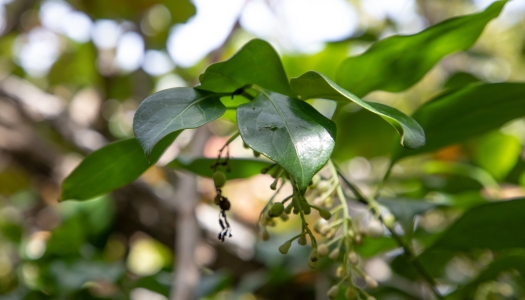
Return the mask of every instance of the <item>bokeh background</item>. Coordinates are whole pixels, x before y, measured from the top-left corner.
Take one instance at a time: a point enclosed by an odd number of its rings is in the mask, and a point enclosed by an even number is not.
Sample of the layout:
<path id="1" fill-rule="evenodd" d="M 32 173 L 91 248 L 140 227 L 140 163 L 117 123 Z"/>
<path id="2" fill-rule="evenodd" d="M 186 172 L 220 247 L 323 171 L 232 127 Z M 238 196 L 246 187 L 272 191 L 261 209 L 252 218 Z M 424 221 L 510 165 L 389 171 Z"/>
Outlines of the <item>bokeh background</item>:
<path id="1" fill-rule="evenodd" d="M 200 201 L 193 206 L 195 219 L 182 223 L 185 213 L 180 182 L 186 175 L 163 167 L 176 156 L 215 156 L 236 126 L 226 119 L 217 120 L 198 130 L 185 131 L 157 164 L 135 182 L 108 195 L 85 202 L 58 202 L 61 182 L 87 154 L 112 141 L 133 136 L 132 125 L 134 111 L 146 96 L 161 89 L 197 85 L 199 75 L 209 64 L 226 59 L 248 41 L 257 37 L 269 41 L 279 51 L 289 78 L 312 69 L 331 76 L 345 57 L 361 53 L 377 40 L 396 34 L 413 34 L 450 17 L 480 11 L 494 1 L 478 0 L 221 0 L 68 0 L 0 0 L 0 299 L 108 299 L 157 300 L 168 299 L 176 269 L 183 263 L 184 245 L 192 245 L 200 277 L 195 278 L 196 299 L 327 299 L 325 293 L 333 281 L 333 267 L 327 262 L 314 272 L 307 267 L 308 249 L 294 245 L 287 256 L 282 256 L 276 249 L 300 227 L 295 219 L 271 229 L 272 239 L 263 243 L 258 238 L 257 221 L 259 213 L 273 192 L 269 189 L 272 179 L 262 175 L 229 182 L 224 190 L 232 202 L 231 218 L 234 236 L 223 243 L 217 242 L 218 210 L 210 204 L 214 196 L 213 183 L 206 178 L 193 178 Z M 450 200 L 461 205 L 431 209 L 417 218 L 421 240 L 440 232 L 470 206 L 490 200 L 490 185 L 496 182 L 503 198 L 525 196 L 524 118 L 505 125 L 501 129 L 429 155 L 412 157 L 396 167 L 385 193 L 399 196 L 439 201 Z M 525 0 L 515 0 L 508 3 L 499 18 L 489 24 L 474 48 L 446 57 L 418 83 L 403 93 L 373 92 L 365 99 L 391 105 L 409 114 L 445 87 L 456 87 L 475 82 L 525 81 Z M 387 168 L 390 146 L 396 142 L 396 132 L 381 120 L 350 105 L 332 118 L 340 127 L 334 157 L 365 193 L 373 191 Z M 363 268 L 383 285 L 396 287 L 377 299 L 411 299 L 407 292 L 424 294 L 424 287 L 394 273 L 388 264 L 396 254 L 392 241 L 387 238 L 362 250 Z M 449 261 L 441 278 L 444 288 L 473 279 L 491 259 L 491 253 L 481 252 L 473 257 L 460 255 Z M 522 282 L 511 272 L 480 286 L 477 299 L 517 299 Z M 444 175 L 422 165 L 429 161 L 468 163 L 477 173 Z M 233 157 L 251 157 L 238 140 L 229 148 Z M 312 104 L 326 115 L 332 115 L 334 107 L 320 99 Z M 193 233 L 194 241 L 184 241 L 185 231 Z M 478 180 L 487 174 L 492 180 Z"/>

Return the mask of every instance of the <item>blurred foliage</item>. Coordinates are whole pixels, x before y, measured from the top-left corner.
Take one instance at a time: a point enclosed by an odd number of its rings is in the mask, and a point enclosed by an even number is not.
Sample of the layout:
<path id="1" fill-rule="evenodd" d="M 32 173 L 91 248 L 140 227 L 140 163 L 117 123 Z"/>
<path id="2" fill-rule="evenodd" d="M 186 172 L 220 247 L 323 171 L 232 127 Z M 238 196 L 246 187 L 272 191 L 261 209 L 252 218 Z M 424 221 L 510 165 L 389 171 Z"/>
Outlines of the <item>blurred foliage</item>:
<path id="1" fill-rule="evenodd" d="M 177 256 L 173 254 L 173 211 L 168 211 L 153 197 L 177 198 L 172 188 L 174 169 L 189 171 L 200 176 L 199 187 L 203 207 L 214 200 L 210 189 L 213 158 L 235 126 L 234 108 L 246 102 L 238 97 L 221 99 L 228 112 L 207 126 L 214 135 L 208 139 L 204 159 L 184 148 L 192 134 L 170 135 L 158 145 L 149 161 L 132 135 L 132 117 L 140 102 L 153 92 L 173 86 L 194 86 L 207 65 L 227 59 L 254 36 L 237 24 L 223 45 L 189 68 L 177 67 L 160 75 L 146 72 L 143 65 L 127 71 L 116 64 L 117 47 L 101 48 L 92 38 L 78 39 L 63 29 L 46 28 L 41 9 L 52 1 L 17 0 L 3 3 L 5 22 L 0 40 L 0 299 L 163 299 L 169 297 Z M 409 36 L 387 37 L 402 30 L 400 23 L 387 17 L 372 21 L 363 8 L 363 1 L 351 1 L 359 11 L 360 31 L 342 40 L 328 42 L 314 53 L 280 52 L 283 68 L 271 69 L 271 61 L 281 63 L 271 54 L 257 63 L 265 72 L 244 69 L 243 77 L 293 96 L 285 80 L 315 69 L 364 100 L 393 106 L 418 121 L 426 132 L 427 144 L 419 150 L 401 149 L 395 129 L 377 115 L 356 105 L 340 103 L 331 118 L 338 127 L 333 157 L 350 180 L 371 196 L 376 191 L 388 167 L 391 152 L 396 163 L 378 201 L 396 216 L 399 225 L 396 229 L 404 241 L 414 246 L 418 259 L 450 299 L 522 299 L 525 294 L 524 218 L 525 212 L 525 75 L 525 22 L 523 15 L 514 23 L 503 19 L 501 11 L 506 2 L 499 2 L 482 11 L 469 0 L 448 1 L 417 1 L 417 11 L 423 25 L 438 25 Z M 232 218 L 249 233 L 238 245 L 232 242 L 219 245 L 205 235 L 211 230 L 204 226 L 196 256 L 203 257 L 196 299 L 323 299 L 330 286 L 337 283 L 335 262 L 323 257 L 317 270 L 307 268 L 309 250 L 294 243 L 285 257 L 276 248 L 293 235 L 294 221 L 270 228 L 271 238 L 267 243 L 250 241 L 261 209 L 270 196 L 267 180 L 255 175 L 270 164 L 267 160 L 251 158 L 251 151 L 232 145 L 231 180 L 225 187 L 232 196 Z M 122 1 L 69 0 L 72 11 L 86 15 L 91 22 L 112 20 L 123 34 L 136 33 L 144 42 L 144 49 L 166 51 L 169 35 L 199 12 L 189 0 Z M 419 272 L 403 254 L 392 235 L 375 238 L 366 235 L 355 249 L 361 258 L 358 265 L 378 279 L 380 288 L 368 292 L 378 299 L 433 299 Z M 21 60 L 36 31 L 47 30 L 35 47 L 51 61 L 47 69 L 34 71 Z M 225 93 L 252 81 L 227 83 L 210 68 L 200 78 L 219 78 L 207 87 Z M 264 56 L 269 51 L 255 41 L 243 59 L 221 63 L 243 67 L 254 57 Z M 139 192 L 109 192 L 132 181 L 153 191 L 145 202 Z M 352 200 L 350 205 L 363 215 L 358 225 L 364 226 L 369 216 L 364 205 Z M 48 39 L 56 42 L 58 52 L 46 52 Z M 173 156 L 164 162 L 160 154 L 165 151 Z M 366 282 L 357 280 L 354 284 L 366 290 Z M 342 287 L 335 299 L 346 299 Z M 59 196 L 64 199 L 91 200 L 58 202 Z M 75 170 L 59 189 L 62 180 L 77 166 Z M 324 113 L 326 107 L 321 103 L 315 107 Z M 167 168 L 152 167 L 158 161 Z M 164 224 L 162 213 L 171 216 Z M 210 233 L 215 239 L 218 225 Z M 167 148 L 176 137 L 174 148 Z M 465 17 L 449 18 L 475 12 Z"/>

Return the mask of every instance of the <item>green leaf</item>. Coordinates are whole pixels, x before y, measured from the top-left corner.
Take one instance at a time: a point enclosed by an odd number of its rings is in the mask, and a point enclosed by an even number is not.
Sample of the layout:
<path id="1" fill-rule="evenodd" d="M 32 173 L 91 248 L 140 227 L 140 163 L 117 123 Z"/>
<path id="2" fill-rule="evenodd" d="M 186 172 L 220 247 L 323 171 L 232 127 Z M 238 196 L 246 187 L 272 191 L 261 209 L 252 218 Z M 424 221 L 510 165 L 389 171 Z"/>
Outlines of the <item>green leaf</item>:
<path id="1" fill-rule="evenodd" d="M 491 84 L 471 85 L 461 89 L 447 92 L 426 103 L 415 112 L 412 117 L 423 127 L 426 137 L 426 145 L 414 151 L 407 151 L 401 148 L 396 148 L 393 157 L 394 161 L 404 157 L 436 150 L 449 145 L 462 142 L 468 139 L 500 127 L 509 121 L 520 117 L 525 116 L 525 83 L 497 83 Z"/>
<path id="2" fill-rule="evenodd" d="M 475 150 L 474 157 L 475 162 L 481 167 L 493 175 L 497 179 L 501 180 L 509 173 L 519 159 L 522 149 L 521 141 L 515 136 L 498 132 L 492 132 L 482 139 Z"/>
<path id="3" fill-rule="evenodd" d="M 226 173 L 227 180 L 243 178 L 247 178 L 261 173 L 262 169 L 271 165 L 271 162 L 263 160 L 255 159 L 233 158 L 228 159 L 231 172 Z M 195 159 L 184 157 L 179 157 L 166 165 L 169 167 L 187 170 L 203 177 L 212 177 L 213 171 L 211 165 L 215 163 L 216 159 L 208 158 L 199 158 Z"/>
<path id="4" fill-rule="evenodd" d="M 283 167 L 293 178 L 301 190 L 306 189 L 312 177 L 326 164 L 334 148 L 336 128 L 334 123 L 322 115 L 306 102 L 295 99 L 270 91 L 262 90 L 253 101 L 239 106 L 237 110 L 237 118 L 239 130 L 242 138 L 251 148 L 265 155 Z"/>
<path id="5" fill-rule="evenodd" d="M 166 148 L 170 145 L 180 132 L 176 132 L 167 136 L 159 143 L 155 147 L 149 161 L 145 158 L 141 147 L 136 139 L 132 138 L 111 143 L 93 152 L 87 156 L 63 182 L 60 200 L 66 200 L 70 199 L 81 200 L 87 200 L 104 194 L 130 183 L 136 179 L 158 160 Z"/>
<path id="6" fill-rule="evenodd" d="M 344 89 L 320 73 L 310 71 L 297 78 L 291 79 L 291 84 L 294 91 L 304 100 L 312 98 L 323 98 L 346 102 L 350 101 L 373 113 L 378 115 L 387 121 L 397 130 L 401 137 L 401 145 L 409 149 L 415 149 L 421 147 L 425 144 L 425 134 L 422 128 L 415 120 L 396 109 L 383 104 L 364 101 L 358 97 Z"/>
<path id="7" fill-rule="evenodd" d="M 254 39 L 246 44 L 235 54 L 228 60 L 210 65 L 199 78 L 201 83 L 197 88 L 211 91 L 219 93 L 231 93 L 244 86 L 250 84 L 254 84 L 267 89 L 289 96 L 293 96 L 288 80 L 279 56 L 270 44 L 260 39 Z"/>
<path id="8" fill-rule="evenodd" d="M 517 199 L 513 200 L 489 203 L 474 208 L 468 211 L 445 232 L 428 251 L 435 249 L 461 250 L 482 249 L 489 249 L 496 250 L 500 249 L 525 247 L 525 217 L 525 199 Z"/>
<path id="9" fill-rule="evenodd" d="M 134 117 L 133 130 L 147 157 L 149 157 L 153 148 L 159 141 L 170 133 L 184 129 L 195 128 L 199 127 L 218 118 L 223 115 L 226 109 L 220 100 L 220 95 L 204 91 L 196 90 L 192 88 L 173 88 L 158 92 L 148 97 L 141 103 L 136 112 Z"/>
<path id="10" fill-rule="evenodd" d="M 346 59 L 339 68 L 336 78 L 336 82 L 345 89 L 350 90 L 358 96 L 363 96 L 375 90 L 381 90 L 393 92 L 403 91 L 418 81 L 440 60 L 447 55 L 452 53 L 470 48 L 476 41 L 489 21 L 497 17 L 507 1 L 499 1 L 494 3 L 483 12 L 450 19 L 435 25 L 417 34 L 406 36 L 393 36 L 380 41 L 374 44 L 363 54 Z"/>

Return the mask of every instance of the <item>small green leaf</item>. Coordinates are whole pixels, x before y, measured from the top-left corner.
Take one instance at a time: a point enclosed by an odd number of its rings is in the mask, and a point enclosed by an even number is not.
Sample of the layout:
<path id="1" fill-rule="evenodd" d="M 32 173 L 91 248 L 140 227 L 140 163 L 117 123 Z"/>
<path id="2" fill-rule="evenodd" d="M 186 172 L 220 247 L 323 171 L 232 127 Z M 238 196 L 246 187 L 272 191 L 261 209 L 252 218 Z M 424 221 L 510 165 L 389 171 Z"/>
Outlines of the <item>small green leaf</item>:
<path id="1" fill-rule="evenodd" d="M 396 109 L 383 104 L 364 101 L 358 97 L 344 89 L 320 73 L 310 71 L 297 78 L 292 78 L 291 83 L 294 90 L 303 100 L 314 98 L 323 98 L 346 102 L 350 101 L 373 113 L 378 115 L 391 124 L 398 132 L 401 136 L 401 145 L 409 149 L 415 149 L 421 147 L 425 144 L 425 134 L 422 128 L 415 120 Z"/>
<path id="2" fill-rule="evenodd" d="M 199 78 L 202 84 L 196 88 L 221 93 L 231 93 L 244 86 L 250 84 L 254 84 L 273 91 L 289 96 L 293 96 L 288 80 L 279 56 L 271 45 L 265 41 L 258 39 L 254 39 L 246 44 L 235 54 L 228 60 L 210 65 Z"/>
<path id="3" fill-rule="evenodd" d="M 247 178 L 261 173 L 262 169 L 272 164 L 268 161 L 254 159 L 230 158 L 229 161 L 231 172 L 226 174 L 228 180 L 243 178 Z M 210 158 L 200 158 L 194 159 L 186 157 L 179 157 L 167 165 L 168 167 L 187 170 L 201 176 L 211 178 L 213 173 L 211 165 L 215 163 L 216 159 Z M 219 170 L 223 170 L 220 166 Z"/>
<path id="4" fill-rule="evenodd" d="M 509 121 L 525 116 L 525 83 L 497 83 L 491 84 L 470 85 L 462 89 L 446 92 L 423 105 L 411 116 L 423 127 L 426 137 L 426 145 L 414 151 L 407 151 L 401 148 L 396 148 L 393 157 L 394 161 L 404 157 L 436 150 L 449 145 L 462 142 L 468 139 L 500 127 Z"/>
<path id="5" fill-rule="evenodd" d="M 489 134 L 481 140 L 476 149 L 473 158 L 478 165 L 493 175 L 497 179 L 501 180 L 509 173 L 519 159 L 522 149 L 522 145 L 520 141 L 517 137 L 497 131 Z"/>
<path id="6" fill-rule="evenodd" d="M 132 138 L 111 143 L 93 152 L 87 156 L 63 182 L 60 200 L 66 200 L 70 199 L 79 200 L 87 200 L 104 194 L 130 183 L 136 179 L 158 160 L 164 151 L 173 141 L 178 136 L 179 132 L 175 132 L 167 136 L 158 143 L 155 147 L 149 161 L 145 157 L 141 147 L 136 139 Z"/>
<path id="7" fill-rule="evenodd" d="M 339 68 L 336 78 L 336 82 L 345 89 L 350 90 L 358 96 L 363 96 L 375 90 L 381 90 L 393 92 L 403 91 L 417 82 L 440 60 L 447 55 L 452 53 L 470 48 L 480 36 L 487 23 L 498 16 L 507 1 L 498 1 L 489 6 L 485 11 L 478 13 L 450 19 L 435 25 L 417 34 L 406 36 L 393 36 L 380 41 L 374 44 L 363 54 L 346 59 Z"/>
<path id="8" fill-rule="evenodd" d="M 153 148 L 159 141 L 170 133 L 184 129 L 197 128 L 222 116 L 226 110 L 220 99 L 220 95 L 204 91 L 196 90 L 192 88 L 172 88 L 155 93 L 144 100 L 140 105 L 135 113 L 133 125 L 133 130 L 137 139 L 144 150 L 146 157 L 149 157 Z"/>
<path id="9" fill-rule="evenodd" d="M 334 148 L 336 128 L 334 123 L 322 115 L 306 102 L 295 99 L 270 91 L 262 90 L 253 101 L 239 106 L 237 110 L 237 118 L 239 130 L 242 138 L 251 148 L 265 155 L 280 165 L 291 174 L 301 190 L 306 189 L 312 177 L 326 164 Z"/>
<path id="10" fill-rule="evenodd" d="M 490 249 L 495 250 L 500 249 L 525 247 L 525 217 L 525 199 L 517 199 L 508 201 L 494 202 L 478 206 L 468 211 L 447 230 L 427 251 L 431 251 L 435 249 L 462 250 L 481 249 Z"/>

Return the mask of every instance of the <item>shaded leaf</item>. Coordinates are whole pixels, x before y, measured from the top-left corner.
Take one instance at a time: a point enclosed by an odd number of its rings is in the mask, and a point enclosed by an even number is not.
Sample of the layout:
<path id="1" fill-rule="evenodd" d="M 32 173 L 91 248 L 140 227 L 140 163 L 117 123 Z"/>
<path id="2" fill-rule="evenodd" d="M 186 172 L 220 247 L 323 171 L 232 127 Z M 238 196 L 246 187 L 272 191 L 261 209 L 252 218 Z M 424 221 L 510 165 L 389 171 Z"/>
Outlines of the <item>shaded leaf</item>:
<path id="1" fill-rule="evenodd" d="M 93 152 L 87 156 L 63 182 L 60 200 L 66 200 L 70 199 L 79 200 L 87 200 L 104 194 L 130 183 L 136 179 L 160 158 L 165 149 L 172 143 L 174 139 L 178 136 L 179 132 L 175 132 L 165 137 L 154 149 L 149 162 L 145 157 L 141 147 L 136 139 L 132 138 L 111 143 Z"/>
<path id="2" fill-rule="evenodd" d="M 174 88 L 160 91 L 146 98 L 139 106 L 135 114 L 133 124 L 133 130 L 147 157 L 149 157 L 153 148 L 159 141 L 170 133 L 184 129 L 195 128 L 199 127 L 218 118 L 224 114 L 225 108 L 220 99 L 220 95 L 203 91 L 196 90 L 192 88 Z"/>
<path id="3" fill-rule="evenodd" d="M 467 250 L 482 248 L 495 250 L 497 249 L 525 247 L 525 232 L 523 229 L 525 226 L 525 199 L 517 199 L 506 201 L 489 203 L 474 208 L 468 211 L 447 230 L 436 242 L 429 250 L 434 249 Z"/>
<path id="4" fill-rule="evenodd" d="M 346 102 L 350 101 L 373 113 L 377 114 L 391 124 L 397 130 L 401 137 L 401 145 L 409 149 L 415 149 L 421 147 L 425 144 L 425 134 L 422 128 L 415 120 L 396 109 L 383 104 L 364 101 L 358 97 L 344 89 L 320 73 L 310 71 L 297 78 L 292 79 L 291 83 L 294 90 L 302 99 L 319 98 L 329 99 Z"/>
<path id="5" fill-rule="evenodd" d="M 479 285 L 490 280 L 497 280 L 501 272 L 512 270 L 516 270 L 520 272 L 522 277 L 525 276 L 525 257 L 524 253 L 516 253 L 514 254 L 506 255 L 496 260 L 489 265 L 473 280 L 463 287 L 460 288 L 453 293 L 446 297 L 452 300 L 453 299 L 474 299 L 474 295 Z"/>
<path id="6" fill-rule="evenodd" d="M 497 83 L 493 84 L 470 85 L 462 89 L 450 91 L 438 96 L 418 109 L 412 116 L 423 128 L 426 136 L 426 145 L 416 150 L 410 151 L 400 148 L 394 150 L 393 161 L 404 157 L 437 150 L 448 145 L 462 142 L 470 138 L 500 127 L 509 121 L 520 117 L 525 116 L 525 83 Z"/>
<path id="7" fill-rule="evenodd" d="M 274 92 L 263 90 L 251 102 L 239 106 L 237 110 L 237 118 L 239 130 L 242 138 L 251 148 L 265 155 L 283 167 L 293 178 L 301 190 L 306 189 L 312 177 L 326 164 L 334 148 L 336 128 L 334 123 L 322 115 L 306 102 L 284 96 Z"/>
<path id="8" fill-rule="evenodd" d="M 494 3 L 483 12 L 450 19 L 430 27 L 423 31 L 413 35 L 405 36 L 393 36 L 380 41 L 374 44 L 363 54 L 346 59 L 341 65 L 337 73 L 336 82 L 344 88 L 351 91 L 358 96 L 363 96 L 375 90 L 381 90 L 393 92 L 403 91 L 418 81 L 440 60 L 445 56 L 452 53 L 470 48 L 478 39 L 487 23 L 498 16 L 507 1 L 499 1 Z"/>
<path id="9" fill-rule="evenodd" d="M 221 93 L 231 93 L 244 86 L 250 84 L 254 84 L 267 89 L 289 96 L 293 96 L 288 80 L 279 56 L 272 46 L 265 41 L 258 39 L 254 39 L 246 44 L 235 54 L 228 60 L 210 65 L 199 78 L 202 84 L 196 88 Z"/>
<path id="10" fill-rule="evenodd" d="M 229 165 L 232 171 L 227 173 L 226 174 L 228 180 L 234 179 L 247 178 L 261 173 L 262 169 L 271 165 L 271 162 L 263 160 L 238 158 L 229 158 Z M 187 170 L 200 176 L 212 178 L 213 170 L 210 166 L 215 163 L 216 159 L 208 158 L 199 158 L 195 159 L 182 157 L 178 157 L 167 165 L 169 167 Z"/>

